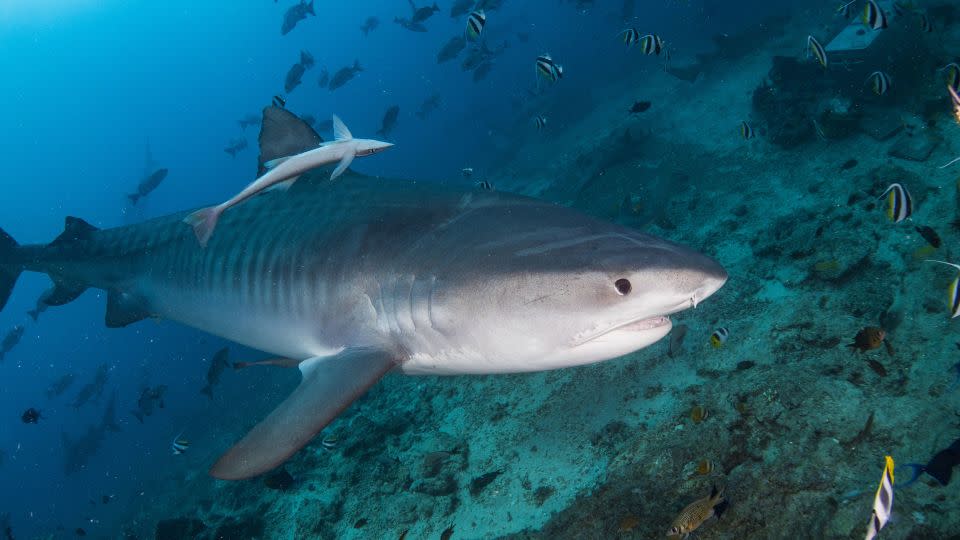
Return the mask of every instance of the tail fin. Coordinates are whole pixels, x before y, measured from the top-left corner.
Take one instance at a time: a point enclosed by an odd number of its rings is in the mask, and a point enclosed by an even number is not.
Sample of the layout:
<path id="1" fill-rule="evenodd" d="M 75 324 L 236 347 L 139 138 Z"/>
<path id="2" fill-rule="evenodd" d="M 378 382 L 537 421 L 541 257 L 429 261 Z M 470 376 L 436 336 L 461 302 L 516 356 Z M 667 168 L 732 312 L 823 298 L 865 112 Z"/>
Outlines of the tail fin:
<path id="1" fill-rule="evenodd" d="M 140 197 L 140 193 L 135 193 L 131 194 L 126 195 L 130 200 L 132 205 L 136 205 Z"/>
<path id="2" fill-rule="evenodd" d="M 307 13 L 308 13 L 315 16 L 316 15 L 314 9 L 314 2 L 315 1 L 311 0 L 307 7 Z"/>
<path id="3" fill-rule="evenodd" d="M 207 395 L 212 401 L 213 397 L 212 386 L 208 384 L 208 385 L 202 388 L 200 392 L 205 395 Z"/>
<path id="4" fill-rule="evenodd" d="M 915 463 L 908 463 L 904 465 L 904 467 L 911 469 L 911 477 L 906 483 L 897 483 L 897 490 L 908 487 L 918 481 L 926 471 L 926 465 Z"/>
<path id="5" fill-rule="evenodd" d="M 363 69 L 361 65 L 360 64 L 358 59 L 355 59 L 355 62 L 353 68 L 356 71 L 363 71 Z"/>
<path id="6" fill-rule="evenodd" d="M 22 270 L 20 266 L 14 263 L 13 258 L 16 251 L 19 245 L 11 236 L 0 228 L 0 312 L 4 308 L 19 276 Z"/>
<path id="7" fill-rule="evenodd" d="M 183 221 L 192 227 L 201 247 L 206 247 L 213 233 L 222 210 L 217 206 L 212 206 L 195 211 L 187 216 Z"/>
<path id="8" fill-rule="evenodd" d="M 38 319 L 39 315 L 39 310 L 37 309 L 27 310 L 27 315 L 31 317 L 31 318 L 35 323 Z"/>

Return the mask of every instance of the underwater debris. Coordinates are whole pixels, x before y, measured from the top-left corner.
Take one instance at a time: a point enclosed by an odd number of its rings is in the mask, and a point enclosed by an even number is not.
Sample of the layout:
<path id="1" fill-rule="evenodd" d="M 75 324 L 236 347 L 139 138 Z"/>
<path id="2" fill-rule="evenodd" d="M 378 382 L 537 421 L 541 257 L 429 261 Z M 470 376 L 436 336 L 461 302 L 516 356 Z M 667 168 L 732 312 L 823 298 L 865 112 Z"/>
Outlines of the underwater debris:
<path id="1" fill-rule="evenodd" d="M 695 424 L 699 424 L 707 419 L 709 414 L 707 408 L 701 405 L 695 405 L 691 410 L 689 415 L 691 419 Z"/>
<path id="2" fill-rule="evenodd" d="M 882 328 L 876 327 L 866 327 L 857 332 L 853 342 L 846 346 L 852 348 L 861 353 L 879 348 L 882 344 L 886 336 L 886 332 Z"/>

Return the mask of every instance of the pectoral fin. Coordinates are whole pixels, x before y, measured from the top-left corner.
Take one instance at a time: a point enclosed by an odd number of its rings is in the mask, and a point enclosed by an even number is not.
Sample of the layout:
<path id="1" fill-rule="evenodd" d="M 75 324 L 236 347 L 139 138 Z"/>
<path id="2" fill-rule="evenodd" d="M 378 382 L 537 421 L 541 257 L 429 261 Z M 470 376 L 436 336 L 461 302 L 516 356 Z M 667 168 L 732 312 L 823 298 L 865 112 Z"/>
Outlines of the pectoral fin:
<path id="1" fill-rule="evenodd" d="M 332 173 L 330 178 L 331 180 L 335 179 L 345 172 L 352 162 L 355 156 L 353 152 L 346 153 Z"/>
<path id="2" fill-rule="evenodd" d="M 390 355 L 381 351 L 366 349 L 349 349 L 336 356 L 311 358 L 299 364 L 303 379 L 293 393 L 216 462 L 210 470 L 210 474 L 218 479 L 232 480 L 253 477 L 275 468 L 305 445 L 343 410 L 396 365 L 396 360 Z"/>

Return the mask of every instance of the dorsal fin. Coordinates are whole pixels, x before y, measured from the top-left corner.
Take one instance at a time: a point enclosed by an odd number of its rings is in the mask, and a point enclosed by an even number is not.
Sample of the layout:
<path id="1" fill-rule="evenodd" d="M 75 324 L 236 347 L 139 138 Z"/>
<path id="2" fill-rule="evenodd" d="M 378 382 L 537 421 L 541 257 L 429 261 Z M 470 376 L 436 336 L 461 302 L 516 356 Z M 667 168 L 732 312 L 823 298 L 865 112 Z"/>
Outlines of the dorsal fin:
<path id="1" fill-rule="evenodd" d="M 85 221 L 77 217 L 67 216 L 65 219 L 65 227 L 63 232 L 49 244 L 53 246 L 66 244 L 89 239 L 91 234 L 99 229 L 91 225 Z"/>
<path id="2" fill-rule="evenodd" d="M 344 123 L 337 115 L 333 115 L 332 119 L 334 136 L 334 140 L 349 140 L 353 138 L 351 133 Z"/>
<path id="3" fill-rule="evenodd" d="M 266 170 L 264 163 L 279 158 L 292 156 L 317 147 L 324 141 L 312 127 L 288 110 L 274 106 L 264 107 L 259 141 L 260 155 L 258 161 L 258 176 L 262 175 Z"/>

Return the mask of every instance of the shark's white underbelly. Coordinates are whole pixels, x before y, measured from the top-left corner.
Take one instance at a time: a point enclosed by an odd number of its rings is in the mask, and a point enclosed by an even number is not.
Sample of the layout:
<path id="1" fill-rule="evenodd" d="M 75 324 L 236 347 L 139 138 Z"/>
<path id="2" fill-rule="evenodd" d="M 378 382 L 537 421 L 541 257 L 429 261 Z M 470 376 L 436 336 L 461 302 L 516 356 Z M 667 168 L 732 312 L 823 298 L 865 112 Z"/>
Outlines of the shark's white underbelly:
<path id="1" fill-rule="evenodd" d="M 158 316 L 176 321 L 255 349 L 286 358 L 299 359 L 337 354 L 344 347 L 324 342 L 314 317 L 305 316 L 294 309 L 281 305 L 276 309 L 253 302 L 247 302 L 236 295 L 219 293 L 212 291 L 184 291 L 175 286 L 162 283 L 146 283 L 140 288 L 151 309 Z"/>

